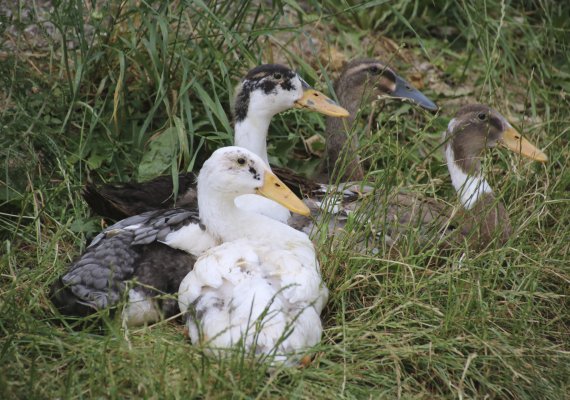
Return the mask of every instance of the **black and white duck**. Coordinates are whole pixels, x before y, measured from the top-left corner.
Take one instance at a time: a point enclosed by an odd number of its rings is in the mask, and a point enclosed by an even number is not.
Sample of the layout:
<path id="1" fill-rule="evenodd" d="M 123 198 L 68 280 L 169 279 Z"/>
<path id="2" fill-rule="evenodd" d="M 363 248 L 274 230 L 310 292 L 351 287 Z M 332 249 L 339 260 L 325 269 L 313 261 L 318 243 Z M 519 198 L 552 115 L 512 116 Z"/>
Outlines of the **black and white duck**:
<path id="1" fill-rule="evenodd" d="M 300 108 L 321 113 L 335 118 L 348 116 L 348 112 L 322 93 L 311 88 L 296 72 L 282 65 L 264 64 L 249 71 L 237 87 L 234 105 L 234 144 L 252 151 L 268 163 L 267 148 L 267 137 L 271 120 L 276 114 L 294 108 Z M 92 210 L 99 215 L 114 220 L 118 220 L 148 211 L 168 208 L 176 206 L 197 209 L 196 176 L 193 172 L 179 175 L 179 197 L 173 198 L 173 185 L 171 176 L 161 176 L 145 183 L 129 183 L 109 184 L 98 186 L 89 183 L 84 189 L 82 194 Z M 271 210 L 271 203 L 261 200 L 262 204 L 254 204 L 259 208 L 269 207 L 269 212 L 281 213 L 281 219 L 285 218 L 281 207 Z M 253 198 L 248 196 L 247 201 L 242 198 L 242 206 L 254 207 L 249 205 Z"/>
<path id="2" fill-rule="evenodd" d="M 438 108 L 435 104 L 392 70 L 378 60 L 370 59 L 360 59 L 351 62 L 345 67 L 335 85 L 339 102 L 350 111 L 340 108 L 323 94 L 307 88 L 298 100 L 278 84 L 275 77 L 276 69 L 278 78 L 295 77 L 295 73 L 284 67 L 271 65 L 258 67 L 250 71 L 238 89 L 235 104 L 235 144 L 250 150 L 267 161 L 267 134 L 270 121 L 275 114 L 293 107 L 301 107 L 320 112 L 328 116 L 326 121 L 327 131 L 327 149 L 329 158 L 335 162 L 348 137 L 346 131 L 354 120 L 360 106 L 377 98 L 378 96 L 410 101 L 422 108 L 433 111 Z M 137 183 L 108 184 L 99 186 L 89 185 L 84 189 L 84 197 L 90 206 L 98 215 L 112 219 L 122 218 L 155 209 L 172 207 L 172 180 L 170 176 L 163 176 L 147 182 Z M 305 194 L 321 190 L 322 186 L 316 182 L 283 168 L 274 168 L 275 173 L 298 194 Z M 193 208 L 196 204 L 195 179 L 194 174 L 181 174 L 179 178 L 181 195 L 176 202 L 176 206 Z M 347 176 L 353 180 L 361 178 L 362 172 L 356 152 L 356 144 L 354 144 L 354 159 L 351 163 L 355 172 Z M 268 208 L 265 214 L 271 214 L 281 221 L 288 216 L 279 209 L 272 210 L 266 201 L 262 208 Z M 251 203 L 251 197 L 245 197 L 240 204 Z M 250 209 L 259 208 L 259 204 L 253 203 Z M 340 117 L 348 116 L 346 124 Z"/>

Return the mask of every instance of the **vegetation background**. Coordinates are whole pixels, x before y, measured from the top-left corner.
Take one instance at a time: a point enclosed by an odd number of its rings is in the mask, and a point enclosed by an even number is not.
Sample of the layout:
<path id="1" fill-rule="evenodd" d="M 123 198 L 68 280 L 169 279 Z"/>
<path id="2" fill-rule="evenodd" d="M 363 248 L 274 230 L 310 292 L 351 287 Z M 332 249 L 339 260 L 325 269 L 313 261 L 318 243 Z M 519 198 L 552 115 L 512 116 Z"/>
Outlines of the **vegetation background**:
<path id="1" fill-rule="evenodd" d="M 82 1 L 16 0 L 0 4 L 0 161 L 3 166 L 0 191 L 0 398 L 402 398 L 406 399 L 465 398 L 569 399 L 570 176 L 568 159 L 570 155 L 570 2 L 547 0 L 503 1 L 401 0 L 247 1 Z M 46 297 L 48 286 L 85 247 L 87 238 L 102 228 L 100 219 L 90 215 L 79 193 L 85 181 L 144 180 L 160 174 L 194 169 L 216 147 L 232 143 L 231 104 L 233 87 L 248 69 L 262 62 L 280 62 L 295 66 L 311 84 L 328 93 L 344 61 L 358 56 L 371 56 L 386 61 L 443 108 L 437 116 L 428 115 L 407 104 L 383 101 L 363 110 L 356 132 L 361 132 L 361 153 L 370 162 L 371 177 L 387 187 L 404 187 L 452 202 L 455 198 L 438 145 L 441 133 L 458 105 L 480 101 L 496 107 L 551 158 L 542 166 L 496 150 L 487 155 L 490 181 L 507 205 L 515 231 L 507 244 L 478 253 L 455 252 L 433 267 L 431 252 L 405 252 L 395 257 L 358 255 L 345 243 L 321 241 L 323 273 L 332 295 L 324 316 L 325 333 L 310 367 L 273 369 L 241 354 L 222 360 L 206 357 L 183 338 L 181 325 L 171 321 L 135 330 L 124 330 L 111 322 L 105 333 L 74 330 L 61 323 Z M 291 111 L 277 117 L 270 129 L 270 159 L 309 175 L 321 161 L 324 124 L 321 116 Z"/>

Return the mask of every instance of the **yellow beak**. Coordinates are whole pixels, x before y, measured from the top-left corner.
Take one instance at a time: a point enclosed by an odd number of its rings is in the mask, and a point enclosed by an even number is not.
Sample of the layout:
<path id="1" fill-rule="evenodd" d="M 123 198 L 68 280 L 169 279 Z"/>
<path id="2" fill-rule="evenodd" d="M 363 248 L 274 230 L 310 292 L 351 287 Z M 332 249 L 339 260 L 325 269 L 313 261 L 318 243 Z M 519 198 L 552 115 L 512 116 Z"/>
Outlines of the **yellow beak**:
<path id="1" fill-rule="evenodd" d="M 322 93 L 311 88 L 306 88 L 304 92 L 303 96 L 295 102 L 295 108 L 303 108 L 322 113 L 322 114 L 335 117 L 349 117 L 349 112 L 334 101 Z"/>
<path id="2" fill-rule="evenodd" d="M 544 162 L 548 161 L 548 158 L 545 153 L 533 145 L 511 126 L 509 126 L 504 133 L 501 139 L 500 138 L 500 143 L 512 151 L 537 161 Z"/>
<path id="3" fill-rule="evenodd" d="M 275 201 L 288 209 L 292 212 L 305 216 L 310 216 L 310 211 L 303 201 L 298 198 L 285 184 L 270 171 L 264 171 L 264 182 L 263 186 L 257 189 L 257 193 L 263 196 Z"/>

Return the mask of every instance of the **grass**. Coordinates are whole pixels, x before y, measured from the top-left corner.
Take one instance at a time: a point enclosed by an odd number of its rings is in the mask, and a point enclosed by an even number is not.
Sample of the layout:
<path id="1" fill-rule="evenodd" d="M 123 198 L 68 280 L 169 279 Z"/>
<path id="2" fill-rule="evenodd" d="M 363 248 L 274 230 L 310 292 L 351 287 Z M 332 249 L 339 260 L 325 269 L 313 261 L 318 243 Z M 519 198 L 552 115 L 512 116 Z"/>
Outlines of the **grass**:
<path id="1" fill-rule="evenodd" d="M 5 398 L 285 398 L 468 398 L 567 399 L 570 389 L 569 324 L 570 238 L 569 107 L 570 76 L 568 4 L 543 0 L 521 2 L 381 1 L 366 3 L 331 0 L 324 2 L 200 2 L 114 2 L 93 8 L 90 2 L 70 1 L 58 3 L 52 12 L 42 13 L 43 2 L 20 2 L 0 18 L 1 28 L 0 159 L 5 168 L 0 179 L 0 397 Z M 455 199 L 439 148 L 439 136 L 459 104 L 478 101 L 488 103 L 510 118 L 526 137 L 547 151 L 551 161 L 542 167 L 495 149 L 487 156 L 490 183 L 506 202 L 514 232 L 508 244 L 476 253 L 463 248 L 442 257 L 429 250 L 418 251 L 411 236 L 409 249 L 398 256 L 358 254 L 351 249 L 350 240 L 319 242 L 324 277 L 332 294 L 323 317 L 325 331 L 310 368 L 283 368 L 273 371 L 238 352 L 227 359 L 210 358 L 184 340 L 181 327 L 172 321 L 126 332 L 111 320 L 104 334 L 62 326 L 46 298 L 48 286 L 85 247 L 85 239 L 100 229 L 100 221 L 90 215 L 78 192 L 86 180 L 110 181 L 138 179 L 195 168 L 213 149 L 231 142 L 230 104 L 233 87 L 246 70 L 261 62 L 286 62 L 297 67 L 308 81 L 327 92 L 344 59 L 366 55 L 387 60 L 443 108 L 436 118 L 392 101 L 364 109 L 357 132 L 364 132 L 370 120 L 370 134 L 361 133 L 361 155 L 370 163 L 370 177 L 387 188 L 406 187 L 451 202 Z M 270 149 L 272 161 L 309 173 L 321 159 L 306 152 L 305 140 L 325 130 L 321 116 L 290 111 L 276 118 L 271 128 Z M 35 22 L 36 34 L 17 34 Z"/>

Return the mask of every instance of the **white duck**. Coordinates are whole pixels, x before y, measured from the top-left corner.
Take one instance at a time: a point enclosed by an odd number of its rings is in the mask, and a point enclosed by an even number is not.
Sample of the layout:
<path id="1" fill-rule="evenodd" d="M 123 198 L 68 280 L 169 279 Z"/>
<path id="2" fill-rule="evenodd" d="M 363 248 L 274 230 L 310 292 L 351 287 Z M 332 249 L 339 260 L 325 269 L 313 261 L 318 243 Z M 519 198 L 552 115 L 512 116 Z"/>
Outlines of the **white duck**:
<path id="1" fill-rule="evenodd" d="M 179 292 L 179 307 L 186 316 L 191 342 L 223 349 L 243 343 L 247 349 L 262 354 L 274 353 L 282 360 L 319 342 L 322 330 L 320 314 L 329 294 L 322 281 L 314 247 L 307 235 L 271 218 L 236 207 L 234 200 L 240 195 L 258 193 L 276 201 L 294 212 L 307 215 L 309 210 L 271 171 L 261 158 L 243 148 L 227 147 L 218 150 L 206 161 L 198 178 L 198 198 L 200 219 L 209 235 L 222 244 L 209 250 L 196 261 L 194 268 L 182 281 Z"/>

